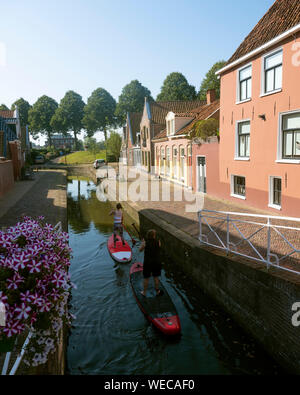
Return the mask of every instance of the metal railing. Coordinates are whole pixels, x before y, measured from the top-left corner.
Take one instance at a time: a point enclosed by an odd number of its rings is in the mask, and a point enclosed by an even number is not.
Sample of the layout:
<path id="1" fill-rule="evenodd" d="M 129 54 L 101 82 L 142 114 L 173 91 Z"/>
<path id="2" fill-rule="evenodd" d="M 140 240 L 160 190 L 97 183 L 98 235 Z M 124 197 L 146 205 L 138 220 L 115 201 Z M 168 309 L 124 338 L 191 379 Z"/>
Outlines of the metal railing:
<path id="1" fill-rule="evenodd" d="M 200 231 L 199 240 L 203 244 L 226 251 L 267 265 L 267 269 L 272 266 L 300 275 L 300 218 L 269 216 L 243 213 L 227 212 L 208 210 L 201 210 L 198 214 Z"/>

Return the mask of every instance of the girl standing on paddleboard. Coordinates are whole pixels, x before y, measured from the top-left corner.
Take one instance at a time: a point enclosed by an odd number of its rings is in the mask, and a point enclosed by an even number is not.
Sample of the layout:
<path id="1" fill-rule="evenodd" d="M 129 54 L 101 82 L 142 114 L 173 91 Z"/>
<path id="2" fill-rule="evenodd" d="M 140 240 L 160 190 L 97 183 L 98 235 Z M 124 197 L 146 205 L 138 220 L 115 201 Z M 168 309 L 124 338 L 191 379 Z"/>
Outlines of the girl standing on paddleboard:
<path id="1" fill-rule="evenodd" d="M 147 233 L 146 240 L 147 241 L 143 240 L 139 250 L 144 252 L 143 276 L 144 278 L 144 290 L 140 292 L 144 297 L 146 294 L 150 277 L 153 276 L 155 285 L 156 293 L 158 297 L 161 293 L 159 286 L 159 276 L 161 275 L 161 271 L 160 250 L 161 244 L 160 240 L 156 239 L 156 230 L 149 230 Z"/>
<path id="2" fill-rule="evenodd" d="M 114 248 L 116 248 L 117 231 L 119 233 L 124 247 L 125 243 L 123 236 L 123 224 L 122 226 L 123 220 L 123 216 L 122 207 L 120 203 L 118 203 L 116 207 L 116 210 L 112 210 L 110 213 L 110 215 L 114 214 L 114 226 L 113 230 L 114 238 Z"/>

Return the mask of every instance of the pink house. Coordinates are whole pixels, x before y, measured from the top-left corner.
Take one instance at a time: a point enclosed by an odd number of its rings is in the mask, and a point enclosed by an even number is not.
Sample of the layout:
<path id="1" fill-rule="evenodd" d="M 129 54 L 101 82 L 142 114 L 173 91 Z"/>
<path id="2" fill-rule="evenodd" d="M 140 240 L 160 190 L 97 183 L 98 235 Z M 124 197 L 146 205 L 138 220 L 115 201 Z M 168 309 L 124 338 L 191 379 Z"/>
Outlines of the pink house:
<path id="1" fill-rule="evenodd" d="M 278 211 L 287 216 L 300 216 L 300 80 L 300 0 L 277 0 L 242 43 L 225 66 L 218 73 L 221 79 L 219 168 L 220 196 L 230 200 L 272 212 L 275 216 Z"/>
<path id="2" fill-rule="evenodd" d="M 217 137 L 215 136 L 205 141 L 189 138 L 189 135 L 193 128 L 196 122 L 212 118 L 219 119 L 219 100 L 215 100 L 215 92 L 211 90 L 207 92 L 207 103 L 197 108 L 184 113 L 169 111 L 165 118 L 165 128 L 153 139 L 155 154 L 155 174 L 163 178 L 193 190 L 194 191 L 215 194 L 218 189 L 218 160 L 219 142 Z"/>

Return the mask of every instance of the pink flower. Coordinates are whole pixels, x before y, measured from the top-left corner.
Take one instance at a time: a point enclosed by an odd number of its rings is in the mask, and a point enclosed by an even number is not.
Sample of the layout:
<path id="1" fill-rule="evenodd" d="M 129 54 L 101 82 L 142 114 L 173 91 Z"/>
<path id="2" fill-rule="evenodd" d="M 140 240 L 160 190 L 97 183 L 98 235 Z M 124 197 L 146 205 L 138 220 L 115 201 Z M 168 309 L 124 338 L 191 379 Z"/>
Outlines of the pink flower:
<path id="1" fill-rule="evenodd" d="M 27 290 L 25 293 L 21 293 L 20 296 L 21 301 L 23 302 L 32 303 L 33 301 L 33 296 L 30 292 L 30 291 Z"/>
<path id="2" fill-rule="evenodd" d="M 64 276 L 62 274 L 54 273 L 52 281 L 53 284 L 56 285 L 57 288 L 61 287 L 65 282 Z"/>
<path id="3" fill-rule="evenodd" d="M 11 247 L 12 243 L 11 241 L 11 237 L 10 236 L 5 234 L 1 232 L 0 235 L 0 246 L 3 248 L 7 248 Z"/>
<path id="4" fill-rule="evenodd" d="M 7 287 L 8 289 L 12 289 L 16 290 L 17 289 L 19 284 L 23 282 L 24 279 L 17 273 L 16 272 L 12 279 L 8 279 L 7 281 L 8 285 Z"/>
<path id="5" fill-rule="evenodd" d="M 13 337 L 11 336 L 15 335 L 19 333 L 18 325 L 18 322 L 13 322 L 8 320 L 4 329 L 3 328 L 3 332 L 8 336 L 6 337 Z"/>
<path id="6" fill-rule="evenodd" d="M 16 307 L 14 312 L 18 314 L 17 319 L 19 320 L 24 319 L 26 320 L 29 316 L 28 314 L 31 310 L 31 308 L 24 303 L 22 303 L 20 307 Z"/>
<path id="7" fill-rule="evenodd" d="M 25 253 L 25 252 L 20 253 L 22 254 L 16 255 L 13 258 L 13 260 L 14 266 L 16 270 L 21 269 L 19 268 L 23 269 L 27 266 L 24 264 L 27 264 L 30 260 L 30 255 Z"/>
<path id="8" fill-rule="evenodd" d="M 35 261 L 37 260 L 33 260 L 28 264 L 29 272 L 32 273 L 39 273 L 41 270 L 41 262 Z"/>
<path id="9" fill-rule="evenodd" d="M 1 291 L 0 292 L 0 302 L 3 302 L 1 303 L 6 304 L 8 299 L 6 295 Z"/>
<path id="10" fill-rule="evenodd" d="M 39 311 L 42 312 L 49 312 L 51 309 L 52 305 L 48 300 L 44 300 L 42 304 L 40 306 Z"/>

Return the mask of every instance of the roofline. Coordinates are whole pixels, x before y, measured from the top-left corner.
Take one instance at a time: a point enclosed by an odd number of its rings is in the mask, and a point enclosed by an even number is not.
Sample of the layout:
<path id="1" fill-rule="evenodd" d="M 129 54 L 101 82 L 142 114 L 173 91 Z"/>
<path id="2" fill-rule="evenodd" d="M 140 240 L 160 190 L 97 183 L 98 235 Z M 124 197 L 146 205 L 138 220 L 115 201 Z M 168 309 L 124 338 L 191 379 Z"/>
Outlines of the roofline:
<path id="1" fill-rule="evenodd" d="M 220 75 L 226 71 L 256 55 L 261 52 L 278 43 L 286 38 L 291 35 L 297 33 L 300 29 L 300 23 L 292 28 L 283 33 L 266 43 L 238 59 L 219 70 L 214 74 L 219 75 Z"/>

